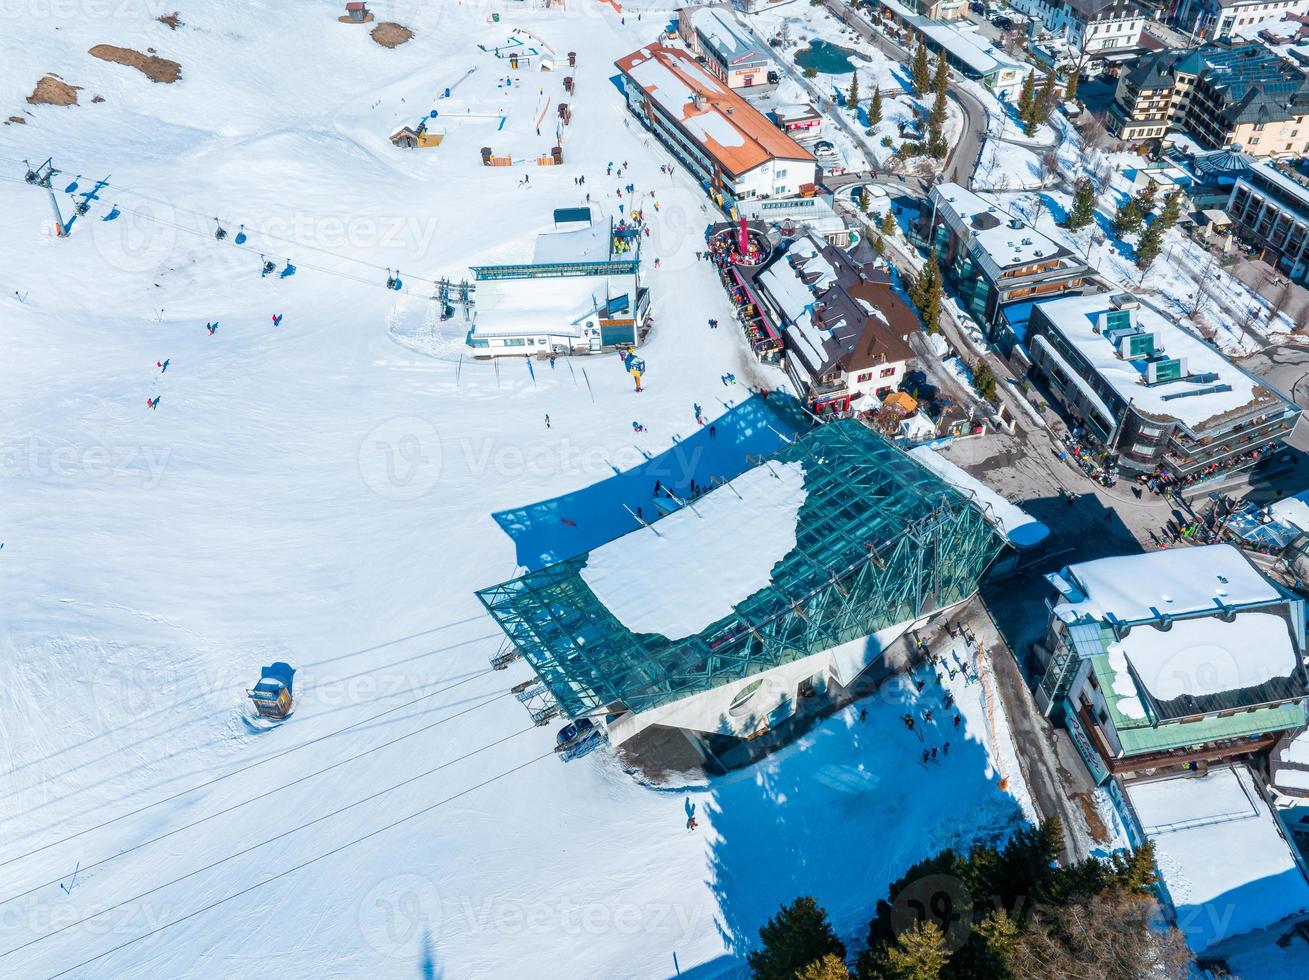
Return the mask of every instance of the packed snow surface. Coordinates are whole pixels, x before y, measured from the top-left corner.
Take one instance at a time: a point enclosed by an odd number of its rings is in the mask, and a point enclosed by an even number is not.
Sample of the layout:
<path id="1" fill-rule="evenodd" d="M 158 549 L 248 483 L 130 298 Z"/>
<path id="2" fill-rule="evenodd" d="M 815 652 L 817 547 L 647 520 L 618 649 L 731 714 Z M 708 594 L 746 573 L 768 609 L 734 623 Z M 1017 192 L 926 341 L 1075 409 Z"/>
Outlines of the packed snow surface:
<path id="1" fill-rule="evenodd" d="M 1178 925 L 1192 948 L 1199 952 L 1216 942 L 1258 929 L 1309 908 L 1309 887 L 1275 818 L 1262 798 L 1248 767 L 1217 768 L 1200 777 L 1179 776 L 1156 781 L 1127 783 L 1128 795 L 1145 831 L 1155 845 L 1157 865 L 1178 915 Z"/>
<path id="2" fill-rule="evenodd" d="M 0 101 L 27 124 L 0 126 L 0 269 L 0 447 L 5 491 L 0 526 L 0 768 L 0 977 L 500 977 L 720 975 L 740 970 L 766 919 L 801 892 L 815 895 L 852 949 L 865 936 L 875 900 L 913 863 L 941 849 L 1004 836 L 1023 820 L 1008 734 L 976 684 L 955 679 L 961 726 L 920 725 L 950 755 L 927 767 L 899 716 L 942 704 L 942 688 L 894 687 L 869 700 L 867 721 L 845 711 L 753 768 L 675 790 L 642 785 L 606 749 L 562 765 L 552 727 L 535 728 L 510 690 L 533 675 L 522 662 L 491 672 L 486 661 L 503 640 L 473 593 L 515 574 L 517 543 L 491 515 L 581 491 L 670 449 L 698 430 L 693 404 L 719 422 L 754 389 L 786 383 L 750 356 L 713 267 L 695 257 L 712 216 L 699 185 L 628 113 L 610 79 L 614 60 L 653 40 L 668 14 L 641 2 L 576 4 L 545 11 L 506 6 L 495 26 L 485 4 L 371 4 L 416 32 L 411 42 L 388 51 L 318 0 L 213 0 L 184 9 L 175 31 L 138 3 L 53 8 L 0 32 Z M 602 222 L 629 203 L 628 182 L 654 224 L 641 252 L 657 328 L 641 350 L 649 389 L 638 395 L 617 357 L 471 360 L 462 311 L 442 322 L 432 279 L 527 256 L 559 207 L 593 206 Z M 261 666 L 282 659 L 297 667 L 295 712 L 281 727 L 257 732 L 243 720 Z M 23 181 L 23 163 L 55 154 L 57 199 L 72 214 L 66 185 L 112 175 L 66 238 L 52 237 L 49 196 Z M 183 78 L 168 86 L 85 53 L 107 41 L 179 61 Z M 515 70 L 488 50 L 523 26 L 556 52 L 556 71 Z M 24 98 L 47 70 L 82 88 L 78 107 L 27 106 Z M 400 150 L 387 137 L 439 108 L 440 147 Z M 720 577 L 766 562 L 743 539 Z M 565 73 L 578 80 L 568 127 L 555 116 Z M 563 166 L 526 165 L 563 135 Z M 483 167 L 480 147 L 521 160 L 516 166 Z M 259 255 L 299 270 L 261 279 Z M 387 269 L 401 269 L 404 289 L 386 289 Z M 581 539 L 595 515 L 572 512 Z"/>
<path id="3" fill-rule="evenodd" d="M 1168 701 L 1183 695 L 1198 696 L 1214 695 L 1260 685 L 1272 679 L 1291 676 L 1296 666 L 1295 650 L 1285 620 L 1276 614 L 1252 611 L 1237 615 L 1230 623 L 1213 616 L 1173 621 L 1168 630 L 1159 630 L 1148 624 L 1138 625 L 1109 649 L 1119 645 L 1149 694 L 1158 701 Z"/>
<path id="4" fill-rule="evenodd" d="M 672 640 L 690 636 L 732 613 L 736 605 L 769 584 L 773 567 L 796 546 L 796 518 L 806 498 L 803 466 L 796 462 L 762 464 L 653 524 L 651 528 L 634 531 L 591 552 L 580 575 L 605 606 L 632 632 L 661 634 Z"/>

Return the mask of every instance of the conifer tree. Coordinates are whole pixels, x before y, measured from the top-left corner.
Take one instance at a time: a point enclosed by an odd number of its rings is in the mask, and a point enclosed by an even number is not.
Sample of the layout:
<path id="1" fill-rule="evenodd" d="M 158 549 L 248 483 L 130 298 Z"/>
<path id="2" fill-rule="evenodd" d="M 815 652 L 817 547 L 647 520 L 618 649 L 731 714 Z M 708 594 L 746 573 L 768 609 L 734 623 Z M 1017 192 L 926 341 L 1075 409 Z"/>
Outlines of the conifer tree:
<path id="1" fill-rule="evenodd" d="M 940 51 L 938 55 L 934 71 L 933 88 L 939 99 L 944 99 L 945 95 L 948 90 L 949 73 L 948 64 L 944 51 Z"/>
<path id="2" fill-rule="evenodd" d="M 911 78 L 915 94 L 919 97 L 925 97 L 930 89 L 931 81 L 931 75 L 928 60 L 928 55 L 924 42 L 920 39 L 918 46 L 915 50 L 911 64 Z"/>
<path id="3" fill-rule="evenodd" d="M 1131 198 L 1120 205 L 1116 212 L 1114 222 L 1115 233 L 1120 237 L 1137 231 L 1141 228 L 1143 217 L 1139 203 L 1136 198 Z"/>
<path id="4" fill-rule="evenodd" d="M 859 90 L 858 79 L 858 73 L 857 69 L 852 74 L 852 78 L 847 97 L 847 102 L 848 106 L 852 111 L 856 111 L 858 107 Z"/>
<path id="5" fill-rule="evenodd" d="M 1073 206 L 1067 221 L 1068 228 L 1072 230 L 1078 230 L 1089 225 L 1094 220 L 1095 194 L 1093 182 L 1088 178 L 1084 178 L 1077 183 L 1074 195 Z"/>
<path id="6" fill-rule="evenodd" d="M 795 980 L 849 980 L 849 971 L 843 959 L 833 954 L 829 954 L 797 971 Z"/>
<path id="7" fill-rule="evenodd" d="M 1144 272 L 1149 269 L 1161 251 L 1162 232 L 1157 221 L 1151 223 L 1142 233 L 1137 245 L 1135 262 L 1136 266 Z"/>
<path id="8" fill-rule="evenodd" d="M 893 975 L 901 980 L 938 980 L 949 959 L 949 954 L 945 947 L 943 934 L 939 926 L 932 920 L 916 923 L 913 928 L 900 933 L 894 945 L 887 950 L 887 959 Z"/>
<path id="9" fill-rule="evenodd" d="M 879 124 L 882 118 L 882 100 L 880 89 L 875 88 L 872 97 L 868 113 L 869 126 L 874 127 Z"/>
<path id="10" fill-rule="evenodd" d="M 1038 122 L 1045 122 L 1048 118 L 1053 105 L 1057 80 L 1053 67 L 1047 73 L 1043 82 L 1035 107 L 1035 112 Z"/>
<path id="11" fill-rule="evenodd" d="M 1029 136 L 1035 135 L 1037 121 L 1035 104 L 1037 98 L 1034 73 L 1029 72 L 1025 78 L 1021 89 L 1017 106 L 1018 117 L 1023 124 L 1025 133 Z"/>
<path id="12" fill-rule="evenodd" d="M 801 896 L 788 906 L 783 906 L 759 931 L 763 948 L 749 952 L 748 961 L 756 980 L 793 980 L 797 972 L 830 954 L 842 960 L 845 955 L 845 946 L 837 937 L 827 918 L 827 914 L 811 896 Z"/>
<path id="13" fill-rule="evenodd" d="M 894 236 L 897 226 L 894 215 L 893 210 L 889 207 L 881 220 L 880 229 L 884 235 Z"/>
<path id="14" fill-rule="evenodd" d="M 1165 195 L 1163 208 L 1157 220 L 1164 232 L 1175 226 L 1181 215 L 1181 193 L 1179 189 Z"/>

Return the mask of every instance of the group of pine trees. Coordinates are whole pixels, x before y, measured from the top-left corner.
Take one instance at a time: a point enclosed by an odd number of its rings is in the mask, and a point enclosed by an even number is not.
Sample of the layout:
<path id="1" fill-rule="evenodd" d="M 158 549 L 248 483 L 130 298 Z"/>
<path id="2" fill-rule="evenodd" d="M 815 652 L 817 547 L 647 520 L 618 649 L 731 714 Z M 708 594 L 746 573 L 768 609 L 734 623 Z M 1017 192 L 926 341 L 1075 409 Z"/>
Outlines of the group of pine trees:
<path id="1" fill-rule="evenodd" d="M 1181 191 L 1175 191 L 1165 194 L 1160 212 L 1155 215 L 1157 188 L 1152 180 L 1120 205 L 1115 214 L 1114 221 L 1115 234 L 1119 236 L 1140 232 L 1136 248 L 1135 265 L 1144 272 L 1149 269 L 1160 253 L 1164 233 L 1175 226 L 1181 215 Z"/>
<path id="2" fill-rule="evenodd" d="M 1030 72 L 1025 79 L 1021 89 L 1017 109 L 1018 116 L 1023 125 L 1025 135 L 1032 138 L 1042 123 L 1046 122 L 1054 108 L 1056 100 L 1057 80 L 1054 70 L 1050 69 L 1047 73 L 1039 89 L 1037 88 L 1035 74 Z"/>
<path id="3" fill-rule="evenodd" d="M 910 298 L 917 310 L 927 332 L 931 334 L 938 333 L 943 293 L 943 283 L 942 274 L 934 252 L 929 258 L 917 276 L 913 279 L 908 292 Z"/>
<path id="4" fill-rule="evenodd" d="M 802 897 L 783 907 L 760 931 L 761 947 L 748 956 L 757 980 L 940 980 L 1019 980 L 1063 976 L 1181 980 L 1189 975 L 1192 957 L 1177 929 L 1160 927 L 1158 906 L 1150 891 L 1156 880 L 1153 850 L 1149 843 L 1128 856 L 1116 855 L 1108 861 L 1092 858 L 1060 869 L 1056 864 L 1063 832 L 1057 816 L 1041 827 L 1017 831 L 1002 848 L 983 844 L 962 855 L 948 849 L 914 866 L 888 890 L 893 899 L 920 883 L 949 882 L 950 886 L 896 910 L 888 900 L 878 900 L 865 947 L 849 967 L 846 947 L 836 935 L 824 911 L 812 897 Z M 906 929 L 900 917 L 908 909 L 914 921 Z"/>
<path id="5" fill-rule="evenodd" d="M 914 94 L 921 99 L 933 98 L 932 106 L 928 113 L 925 137 L 921 142 L 908 144 L 903 148 L 906 153 L 919 153 L 928 155 L 936 159 L 944 159 L 948 153 L 949 145 L 943 133 L 948 111 L 948 95 L 949 69 L 944 53 L 938 54 L 934 68 L 930 63 L 926 46 L 920 41 L 915 50 L 911 63 L 911 77 Z M 880 101 L 878 116 L 880 120 Z"/>

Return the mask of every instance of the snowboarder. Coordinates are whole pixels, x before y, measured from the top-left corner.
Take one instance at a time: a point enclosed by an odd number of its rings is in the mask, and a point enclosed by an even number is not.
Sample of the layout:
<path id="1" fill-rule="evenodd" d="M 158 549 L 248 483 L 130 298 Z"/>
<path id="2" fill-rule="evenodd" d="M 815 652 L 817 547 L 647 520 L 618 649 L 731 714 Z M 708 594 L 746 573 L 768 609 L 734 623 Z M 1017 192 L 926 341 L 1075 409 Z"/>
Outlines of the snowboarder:
<path id="1" fill-rule="evenodd" d="M 544 417 L 544 421 L 547 429 L 551 429 L 551 420 L 548 412 Z"/>
<path id="2" fill-rule="evenodd" d="M 632 425 L 634 432 L 641 433 L 646 432 L 646 427 L 642 424 L 636 421 L 632 421 Z"/>
<path id="3" fill-rule="evenodd" d="M 157 406 L 160 400 L 160 396 L 156 396 L 152 399 L 147 398 L 147 404 L 150 409 L 153 410 L 157 409 Z"/>
<path id="4" fill-rule="evenodd" d="M 908 730 L 913 731 L 915 726 L 915 722 L 913 718 L 910 714 L 906 713 L 902 718 L 902 719 Z"/>
<path id="5" fill-rule="evenodd" d="M 278 313 L 271 316 L 272 323 L 275 328 L 280 326 L 282 319 L 282 314 Z"/>
<path id="6" fill-rule="evenodd" d="M 697 824 L 694 816 L 689 816 L 687 820 L 687 826 L 688 832 L 693 832 L 696 828 Z"/>
<path id="7" fill-rule="evenodd" d="M 932 747 L 930 751 L 930 757 L 933 762 L 937 761 L 938 748 Z"/>
<path id="8" fill-rule="evenodd" d="M 162 373 L 166 372 L 170 363 L 170 359 L 165 358 L 160 367 Z"/>
<path id="9" fill-rule="evenodd" d="M 942 747 L 942 755 L 948 755 L 950 744 L 947 740 Z"/>
<path id="10" fill-rule="evenodd" d="M 213 336 L 218 326 L 217 321 L 212 323 L 207 323 L 206 327 L 210 336 Z"/>
<path id="11" fill-rule="evenodd" d="M 954 716 L 953 723 L 954 727 L 959 727 L 961 723 L 961 717 L 957 712 Z"/>
<path id="12" fill-rule="evenodd" d="M 930 754 L 928 749 L 924 748 L 922 752 L 921 759 L 921 764 L 926 765 L 930 758 Z"/>

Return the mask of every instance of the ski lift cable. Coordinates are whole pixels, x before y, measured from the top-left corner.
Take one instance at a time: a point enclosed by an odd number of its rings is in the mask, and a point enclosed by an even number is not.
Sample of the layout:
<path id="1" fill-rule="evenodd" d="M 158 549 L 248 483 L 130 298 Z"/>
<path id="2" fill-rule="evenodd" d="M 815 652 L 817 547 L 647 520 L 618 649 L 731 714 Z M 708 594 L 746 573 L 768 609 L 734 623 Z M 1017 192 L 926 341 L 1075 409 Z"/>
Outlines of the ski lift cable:
<path id="1" fill-rule="evenodd" d="M 52 975 L 48 980 L 56 980 L 103 958 L 216 908 L 271 883 L 417 818 L 550 757 L 556 753 L 551 751 L 495 775 L 475 785 L 398 819 L 378 829 L 356 838 L 263 880 L 156 927 L 142 934 L 99 953 L 81 962 Z"/>
<path id="2" fill-rule="evenodd" d="M 81 867 L 83 872 L 102 866 L 118 858 L 232 812 L 251 803 L 267 798 L 269 794 L 289 788 L 418 735 L 436 728 L 495 702 L 509 695 L 512 689 L 505 689 L 499 693 L 470 707 L 333 763 L 314 772 L 299 776 L 292 780 L 243 800 L 148 839 L 139 842 L 95 862 Z M 60 883 L 67 875 L 61 876 L 0 900 L 2 906 L 47 887 Z"/>
<path id="3" fill-rule="evenodd" d="M 173 801 L 312 745 L 354 729 L 454 689 L 493 672 L 493 668 L 486 668 L 450 685 L 412 699 L 332 731 L 297 744 L 231 771 L 209 779 L 156 801 L 142 806 L 28 851 L 0 861 L 1 868 L 24 858 L 40 853 L 120 821 Z"/>
<path id="4" fill-rule="evenodd" d="M 66 975 L 106 956 L 225 903 L 296 872 L 435 810 L 466 795 L 555 755 L 553 749 L 520 764 L 344 843 L 180 917 L 53 975 L 50 979 Z M 156 892 L 207 871 L 265 845 L 351 808 L 370 801 L 392 790 L 492 748 L 537 727 L 533 725 L 460 756 L 417 776 L 371 795 L 330 813 L 158 886 L 124 901 L 70 923 L 0 954 L 1 959 L 143 898 Z"/>
<path id="5" fill-rule="evenodd" d="M 315 251 L 351 262 L 357 263 L 379 271 L 387 271 L 387 267 L 370 261 L 343 254 L 326 248 L 288 238 L 264 231 L 246 231 L 247 235 L 294 246 L 298 249 Z M 171 202 L 115 183 L 107 185 L 125 194 L 169 208 L 175 211 L 200 217 L 206 222 L 215 220 L 215 216 L 175 204 Z M 435 284 L 435 280 L 425 279 L 423 281 Z M 422 278 L 415 276 L 411 278 Z"/>
<path id="6" fill-rule="evenodd" d="M 359 264 L 373 269 L 390 273 L 389 267 L 313 245 L 278 236 L 268 232 L 246 231 L 247 238 L 264 238 L 300 249 L 318 252 L 348 262 Z M 120 205 L 116 205 L 119 211 L 190 234 L 213 239 L 213 233 L 209 230 L 204 232 Z M 215 220 L 215 216 L 175 205 L 171 203 L 116 184 L 109 184 L 116 190 L 137 198 L 171 208 L 176 211 L 203 217 L 206 224 Z M 372 281 L 345 273 L 301 263 L 297 267 L 349 279 L 367 285 L 377 285 Z M 437 288 L 442 281 L 406 273 L 405 278 Z M 223 244 L 257 252 L 268 252 L 272 249 L 260 249 L 219 238 Z M 16 183 L 25 183 L 23 179 L 0 175 L 0 180 Z"/>

